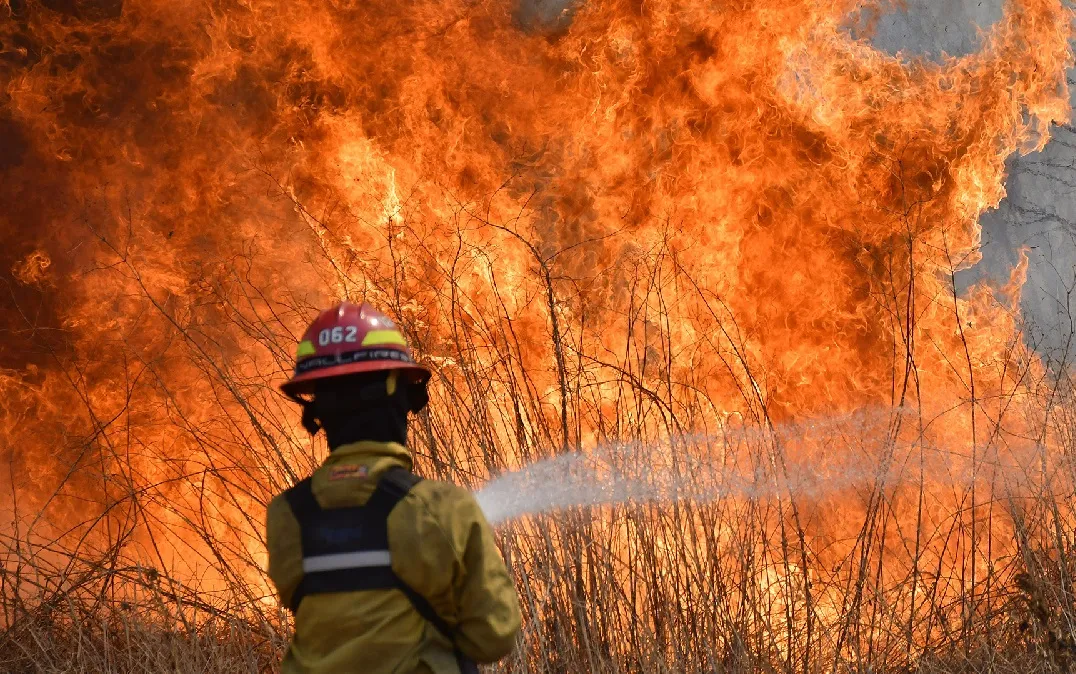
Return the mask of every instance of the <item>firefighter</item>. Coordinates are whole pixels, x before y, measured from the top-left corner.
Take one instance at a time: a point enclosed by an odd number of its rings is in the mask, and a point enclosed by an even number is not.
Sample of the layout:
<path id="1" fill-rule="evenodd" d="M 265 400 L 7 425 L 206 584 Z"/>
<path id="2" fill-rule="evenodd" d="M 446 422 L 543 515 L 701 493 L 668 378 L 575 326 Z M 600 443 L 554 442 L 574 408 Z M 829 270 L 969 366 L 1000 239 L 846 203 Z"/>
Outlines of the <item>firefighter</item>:
<path id="1" fill-rule="evenodd" d="M 320 315 L 307 330 L 298 348 L 295 374 L 281 389 L 302 406 L 302 424 L 312 434 L 324 431 L 331 454 L 312 475 L 273 499 L 267 513 L 268 572 L 282 602 L 294 612 L 295 634 L 283 664 L 283 673 L 477 673 L 475 662 L 493 662 L 511 653 L 521 624 L 518 598 L 487 521 L 470 492 L 448 483 L 420 479 L 411 473 L 412 457 L 406 445 L 408 415 L 426 407 L 429 371 L 413 361 L 404 337 L 392 321 L 369 305 L 344 302 Z"/>

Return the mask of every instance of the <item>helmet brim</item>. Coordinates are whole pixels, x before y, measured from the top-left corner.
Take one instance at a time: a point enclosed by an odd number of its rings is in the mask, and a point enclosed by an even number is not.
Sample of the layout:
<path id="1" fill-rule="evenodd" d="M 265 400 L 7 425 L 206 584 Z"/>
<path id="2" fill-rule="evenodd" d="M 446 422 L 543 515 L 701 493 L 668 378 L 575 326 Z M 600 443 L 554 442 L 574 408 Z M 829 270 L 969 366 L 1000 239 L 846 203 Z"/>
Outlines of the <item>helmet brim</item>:
<path id="1" fill-rule="evenodd" d="M 394 370 L 402 372 L 416 382 L 426 382 L 433 376 L 430 370 L 419 365 L 403 365 L 398 361 L 384 360 L 343 364 L 315 370 L 294 377 L 280 386 L 281 390 L 287 395 L 294 398 L 300 395 L 313 394 L 316 383 L 321 380 L 355 374 Z"/>

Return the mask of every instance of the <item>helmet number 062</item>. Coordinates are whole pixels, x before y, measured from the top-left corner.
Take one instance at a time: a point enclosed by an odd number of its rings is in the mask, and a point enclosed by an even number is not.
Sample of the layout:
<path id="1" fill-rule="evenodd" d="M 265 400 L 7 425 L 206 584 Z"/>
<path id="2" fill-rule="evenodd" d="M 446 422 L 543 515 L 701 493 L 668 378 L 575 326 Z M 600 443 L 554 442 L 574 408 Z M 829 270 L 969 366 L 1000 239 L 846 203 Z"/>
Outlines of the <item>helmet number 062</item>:
<path id="1" fill-rule="evenodd" d="M 320 346 L 327 346 L 331 344 L 350 343 L 357 343 L 357 327 L 353 326 L 338 326 L 333 328 L 321 330 L 318 337 L 318 342 Z"/>

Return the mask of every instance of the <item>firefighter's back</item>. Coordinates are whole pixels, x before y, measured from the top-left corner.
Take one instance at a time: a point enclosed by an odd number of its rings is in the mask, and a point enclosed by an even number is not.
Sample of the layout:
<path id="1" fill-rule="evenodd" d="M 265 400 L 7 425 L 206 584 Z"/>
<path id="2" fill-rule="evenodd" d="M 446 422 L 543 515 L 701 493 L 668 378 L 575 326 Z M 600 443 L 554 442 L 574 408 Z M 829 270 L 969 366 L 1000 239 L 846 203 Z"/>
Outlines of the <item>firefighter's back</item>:
<path id="1" fill-rule="evenodd" d="M 469 492 L 449 483 L 425 480 L 413 485 L 390 509 L 384 521 L 389 553 L 384 560 L 393 577 L 432 609 L 450 630 L 454 643 L 416 609 L 416 600 L 384 580 L 369 580 L 378 576 L 378 552 L 352 553 L 350 559 L 365 559 L 366 568 L 342 568 L 318 574 L 308 552 L 304 573 L 303 527 L 310 521 L 294 492 L 280 495 L 269 506 L 267 534 L 270 553 L 270 575 L 283 601 L 295 610 L 295 636 L 283 665 L 284 673 L 361 672 L 366 674 L 428 672 L 435 674 L 458 672 L 459 652 L 479 662 L 494 661 L 511 651 L 521 620 L 515 590 L 496 548 L 489 525 Z M 307 483 L 317 511 L 347 515 L 369 505 L 381 478 L 390 470 L 410 467 L 409 452 L 395 443 L 362 442 L 336 449 Z M 323 555 L 314 560 L 349 558 L 345 555 Z"/>

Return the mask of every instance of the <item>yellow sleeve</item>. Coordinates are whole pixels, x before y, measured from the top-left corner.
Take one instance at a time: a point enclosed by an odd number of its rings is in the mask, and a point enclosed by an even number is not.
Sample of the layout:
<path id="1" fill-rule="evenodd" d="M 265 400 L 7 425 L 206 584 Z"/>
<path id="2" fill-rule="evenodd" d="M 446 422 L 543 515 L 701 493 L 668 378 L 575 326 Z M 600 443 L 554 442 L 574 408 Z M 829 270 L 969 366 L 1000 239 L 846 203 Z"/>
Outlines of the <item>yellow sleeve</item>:
<path id="1" fill-rule="evenodd" d="M 429 600 L 434 609 L 454 628 L 455 646 L 477 662 L 494 662 L 512 652 L 520 627 L 521 617 L 516 591 L 495 542 L 492 529 L 471 494 L 462 488 L 444 483 L 428 481 L 416 486 L 413 519 L 399 508 L 390 517 L 390 536 L 394 550 L 394 568 L 401 579 Z"/>
<path id="2" fill-rule="evenodd" d="M 471 494 L 466 491 L 456 510 L 456 536 L 463 558 L 463 575 L 457 584 L 458 625 L 457 646 L 467 655 L 476 661 L 491 662 L 508 655 L 514 647 L 521 625 L 520 609 L 516 590 L 495 541 L 491 527 Z"/>
<path id="3" fill-rule="evenodd" d="M 281 603 L 288 607 L 294 592 L 303 576 L 300 526 L 285 498 L 279 495 L 271 501 L 267 513 L 267 529 L 266 536 L 269 560 L 268 565 L 268 573 L 277 590 Z"/>

